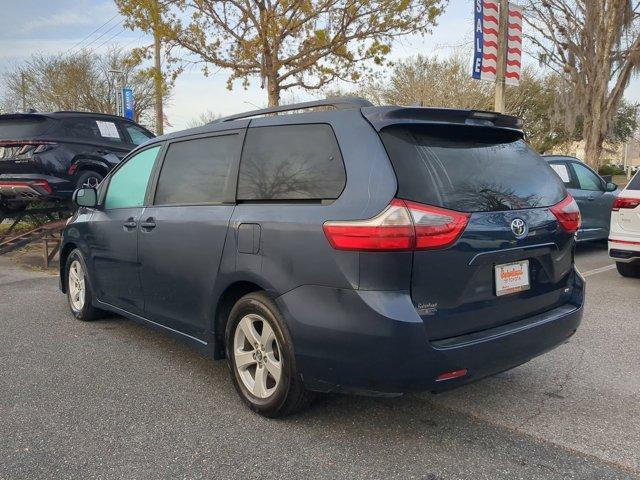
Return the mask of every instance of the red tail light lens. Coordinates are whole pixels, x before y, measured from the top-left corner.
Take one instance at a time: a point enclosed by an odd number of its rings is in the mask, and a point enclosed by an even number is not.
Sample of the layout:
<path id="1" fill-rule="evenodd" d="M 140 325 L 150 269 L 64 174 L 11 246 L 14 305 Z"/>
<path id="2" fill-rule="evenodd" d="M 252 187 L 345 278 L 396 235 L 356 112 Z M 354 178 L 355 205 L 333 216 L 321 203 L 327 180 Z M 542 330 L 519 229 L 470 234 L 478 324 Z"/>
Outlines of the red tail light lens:
<path id="1" fill-rule="evenodd" d="M 570 233 L 574 233 L 579 229 L 581 222 L 581 218 L 579 208 L 577 204 L 571 195 L 567 195 L 565 199 L 550 208 L 551 212 L 553 213 L 564 230 Z"/>
<path id="2" fill-rule="evenodd" d="M 405 251 L 409 250 L 443 248 L 452 245 L 462 233 L 467 224 L 469 215 L 444 209 L 401 200 L 395 198 L 386 209 L 377 216 L 367 220 L 345 221 L 336 221 L 326 222 L 323 226 L 324 232 L 333 248 L 340 250 L 371 251 Z"/>
<path id="3" fill-rule="evenodd" d="M 444 248 L 454 243 L 462 233 L 466 227 L 470 215 L 468 214 L 420 204 L 407 201 L 406 204 L 411 214 L 415 231 L 415 249 Z"/>
<path id="4" fill-rule="evenodd" d="M 634 209 L 640 205 L 640 199 L 625 198 L 617 197 L 613 204 L 612 211 L 618 211 L 621 209 Z"/>

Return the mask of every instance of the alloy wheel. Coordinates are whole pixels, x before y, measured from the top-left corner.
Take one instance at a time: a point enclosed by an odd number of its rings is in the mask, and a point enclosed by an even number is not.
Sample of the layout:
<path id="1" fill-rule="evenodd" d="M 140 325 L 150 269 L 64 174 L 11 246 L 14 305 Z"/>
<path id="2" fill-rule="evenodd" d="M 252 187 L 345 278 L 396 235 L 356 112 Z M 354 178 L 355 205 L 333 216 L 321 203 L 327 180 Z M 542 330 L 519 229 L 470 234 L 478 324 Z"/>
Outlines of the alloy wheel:
<path id="1" fill-rule="evenodd" d="M 86 294 L 85 281 L 82 264 L 78 260 L 74 260 L 70 265 L 68 279 L 68 286 L 71 305 L 75 311 L 81 311 L 84 306 Z"/>
<path id="2" fill-rule="evenodd" d="M 265 399 L 273 395 L 281 381 L 282 373 L 282 364 L 280 348 L 273 329 L 267 320 L 258 314 L 248 314 L 241 319 L 236 328 L 234 336 L 233 351 L 236 372 L 247 390 L 256 397 Z"/>

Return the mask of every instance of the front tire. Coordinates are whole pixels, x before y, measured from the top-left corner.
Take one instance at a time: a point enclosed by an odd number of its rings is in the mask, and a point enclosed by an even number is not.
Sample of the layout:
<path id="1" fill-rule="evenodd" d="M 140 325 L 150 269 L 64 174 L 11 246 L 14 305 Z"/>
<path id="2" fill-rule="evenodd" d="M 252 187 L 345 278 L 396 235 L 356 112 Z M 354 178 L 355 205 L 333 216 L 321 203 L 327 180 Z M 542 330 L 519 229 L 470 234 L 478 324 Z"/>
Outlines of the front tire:
<path id="1" fill-rule="evenodd" d="M 636 263 L 630 263 L 616 262 L 616 267 L 620 275 L 624 277 L 640 278 L 640 264 Z"/>
<path id="2" fill-rule="evenodd" d="M 66 274 L 66 284 L 67 296 L 70 309 L 75 318 L 82 321 L 92 321 L 101 317 L 104 312 L 94 307 L 92 303 L 94 298 L 88 278 L 86 265 L 80 250 L 76 249 L 71 252 L 67 258 L 65 270 Z"/>
<path id="3" fill-rule="evenodd" d="M 243 296 L 234 306 L 229 316 L 225 333 L 226 356 L 233 382 L 237 392 L 248 407 L 255 412 L 270 418 L 283 417 L 305 408 L 311 401 L 313 397 L 312 393 L 306 390 L 297 372 L 291 338 L 277 306 L 267 295 L 260 291 Z"/>

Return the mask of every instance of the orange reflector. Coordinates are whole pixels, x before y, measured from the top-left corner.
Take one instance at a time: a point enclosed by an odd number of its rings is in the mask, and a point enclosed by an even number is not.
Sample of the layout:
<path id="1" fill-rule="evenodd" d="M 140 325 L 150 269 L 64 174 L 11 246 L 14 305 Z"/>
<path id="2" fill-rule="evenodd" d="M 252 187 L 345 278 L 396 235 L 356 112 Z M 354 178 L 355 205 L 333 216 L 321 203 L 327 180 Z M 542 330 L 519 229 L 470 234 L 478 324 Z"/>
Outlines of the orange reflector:
<path id="1" fill-rule="evenodd" d="M 442 381 L 448 380 L 465 376 L 467 373 L 467 369 L 461 369 L 457 370 L 448 372 L 445 372 L 437 376 L 435 381 L 437 382 Z"/>

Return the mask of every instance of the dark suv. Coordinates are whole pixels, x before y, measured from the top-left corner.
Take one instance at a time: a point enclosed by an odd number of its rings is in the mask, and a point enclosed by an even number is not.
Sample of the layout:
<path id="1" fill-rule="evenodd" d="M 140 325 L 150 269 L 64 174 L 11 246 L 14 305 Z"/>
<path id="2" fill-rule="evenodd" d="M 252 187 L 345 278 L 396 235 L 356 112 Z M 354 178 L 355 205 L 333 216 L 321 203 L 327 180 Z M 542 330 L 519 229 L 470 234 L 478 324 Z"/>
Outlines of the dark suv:
<path id="1" fill-rule="evenodd" d="M 251 112 L 219 120 L 206 126 L 160 137 L 139 148 L 106 177 L 98 190 L 81 189 L 74 196 L 80 208 L 64 232 L 60 279 L 76 318 L 89 321 L 106 309 L 178 336 L 218 359 L 226 356 L 236 389 L 250 408 L 267 416 L 285 415 L 307 404 L 313 392 L 336 391 L 375 395 L 394 395 L 417 390 L 441 391 L 509 369 L 564 343 L 576 330 L 581 320 L 585 284 L 574 265 L 574 235 L 580 223 L 578 208 L 555 173 L 524 141 L 519 119 L 490 112 L 398 107 L 375 107 L 360 99 L 335 99 Z M 276 113 L 316 107 L 315 111 L 280 115 Z"/>
<path id="2" fill-rule="evenodd" d="M 79 112 L 0 114 L 0 213 L 6 213 L 24 208 L 28 202 L 45 198 L 57 200 L 70 199 L 74 190 L 83 186 L 96 186 L 103 178 L 129 151 L 153 137 L 152 133 L 135 123 L 122 117 L 102 114 Z"/>

